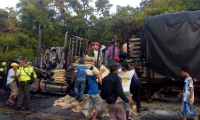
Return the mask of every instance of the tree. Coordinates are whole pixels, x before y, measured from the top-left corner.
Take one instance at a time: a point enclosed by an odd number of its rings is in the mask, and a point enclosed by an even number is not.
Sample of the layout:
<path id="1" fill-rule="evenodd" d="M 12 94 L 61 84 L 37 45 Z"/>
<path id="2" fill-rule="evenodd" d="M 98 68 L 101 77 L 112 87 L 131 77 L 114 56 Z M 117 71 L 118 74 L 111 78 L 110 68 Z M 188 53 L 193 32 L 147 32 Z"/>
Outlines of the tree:
<path id="1" fill-rule="evenodd" d="M 97 16 L 101 16 L 101 15 L 106 18 L 109 17 L 109 12 L 110 8 L 114 5 L 110 4 L 109 0 L 97 0 L 95 3 L 96 10 Z"/>

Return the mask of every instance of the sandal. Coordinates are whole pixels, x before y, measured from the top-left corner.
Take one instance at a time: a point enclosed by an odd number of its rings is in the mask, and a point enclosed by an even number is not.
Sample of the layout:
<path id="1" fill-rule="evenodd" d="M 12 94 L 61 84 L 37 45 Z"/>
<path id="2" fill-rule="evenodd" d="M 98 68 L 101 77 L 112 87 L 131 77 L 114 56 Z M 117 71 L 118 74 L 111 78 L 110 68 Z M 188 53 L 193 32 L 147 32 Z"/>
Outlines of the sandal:
<path id="1" fill-rule="evenodd" d="M 16 103 L 12 100 L 8 100 L 9 103 L 14 104 Z"/>
<path id="2" fill-rule="evenodd" d="M 91 117 L 87 117 L 89 120 L 93 118 Z"/>
<path id="3" fill-rule="evenodd" d="M 12 105 L 10 106 L 14 105 L 8 101 L 6 101 L 6 105 Z"/>

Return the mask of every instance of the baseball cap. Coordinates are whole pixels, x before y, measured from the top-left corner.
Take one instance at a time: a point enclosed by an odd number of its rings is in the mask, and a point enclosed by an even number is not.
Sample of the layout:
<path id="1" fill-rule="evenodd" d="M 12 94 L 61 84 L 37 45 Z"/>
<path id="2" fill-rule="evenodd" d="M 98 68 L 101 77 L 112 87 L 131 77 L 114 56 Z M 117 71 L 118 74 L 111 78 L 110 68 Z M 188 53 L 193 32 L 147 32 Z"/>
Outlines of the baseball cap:
<path id="1" fill-rule="evenodd" d="M 83 64 L 84 62 L 83 58 L 82 60 L 81 58 L 79 61 L 80 64 Z"/>
<path id="2" fill-rule="evenodd" d="M 117 55 L 117 57 L 114 57 L 115 62 L 116 61 L 120 61 L 120 59 Z"/>

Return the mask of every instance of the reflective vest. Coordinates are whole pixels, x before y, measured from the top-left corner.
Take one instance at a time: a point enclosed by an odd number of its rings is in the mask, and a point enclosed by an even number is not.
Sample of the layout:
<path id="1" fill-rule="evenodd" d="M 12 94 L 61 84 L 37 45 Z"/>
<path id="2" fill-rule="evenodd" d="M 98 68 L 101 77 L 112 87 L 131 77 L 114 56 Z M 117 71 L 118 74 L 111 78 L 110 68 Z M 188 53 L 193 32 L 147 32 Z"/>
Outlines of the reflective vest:
<path id="1" fill-rule="evenodd" d="M 32 72 L 34 76 L 34 78 L 37 78 L 37 76 L 32 66 L 29 66 L 25 67 L 20 67 L 17 72 L 17 77 L 18 75 L 22 82 L 23 81 L 27 81 L 31 80 L 31 76 L 30 78 Z M 28 76 L 27 74 L 28 72 Z"/>

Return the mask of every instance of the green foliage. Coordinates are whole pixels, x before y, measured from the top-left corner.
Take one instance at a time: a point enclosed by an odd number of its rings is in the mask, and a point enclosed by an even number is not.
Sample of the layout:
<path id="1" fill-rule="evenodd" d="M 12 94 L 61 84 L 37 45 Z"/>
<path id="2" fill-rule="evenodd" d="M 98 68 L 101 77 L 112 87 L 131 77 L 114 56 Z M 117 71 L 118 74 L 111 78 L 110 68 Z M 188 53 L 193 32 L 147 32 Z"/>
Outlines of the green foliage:
<path id="1" fill-rule="evenodd" d="M 6 60 L 19 56 L 28 56 L 29 60 L 34 60 L 36 52 L 37 44 L 37 40 L 33 38 L 31 38 L 24 34 L 20 33 L 7 33 L 5 34 L 0 36 L 0 60 Z"/>
<path id="2" fill-rule="evenodd" d="M 126 41 L 126 39 L 135 35 L 138 37 L 140 37 L 142 31 L 144 19 L 147 17 L 158 15 L 184 11 L 189 10 L 200 10 L 200 0 L 141 0 L 140 7 L 136 8 L 129 5 L 127 6 L 117 6 L 116 14 L 110 14 L 110 9 L 112 6 L 108 0 L 94 0 L 95 6 L 96 7 L 90 6 L 91 0 L 19 0 L 16 10 L 12 8 L 0 9 L 0 60 L 3 60 L 18 56 L 24 56 L 28 55 L 28 59 L 32 60 L 36 57 L 36 53 L 38 46 L 38 29 L 39 25 L 43 25 L 44 27 L 42 30 L 42 43 L 47 48 L 54 46 L 63 46 L 64 38 L 64 34 L 67 32 L 71 35 L 79 36 L 93 41 L 98 41 L 102 44 L 111 39 L 114 34 L 117 34 L 121 45 Z"/>

